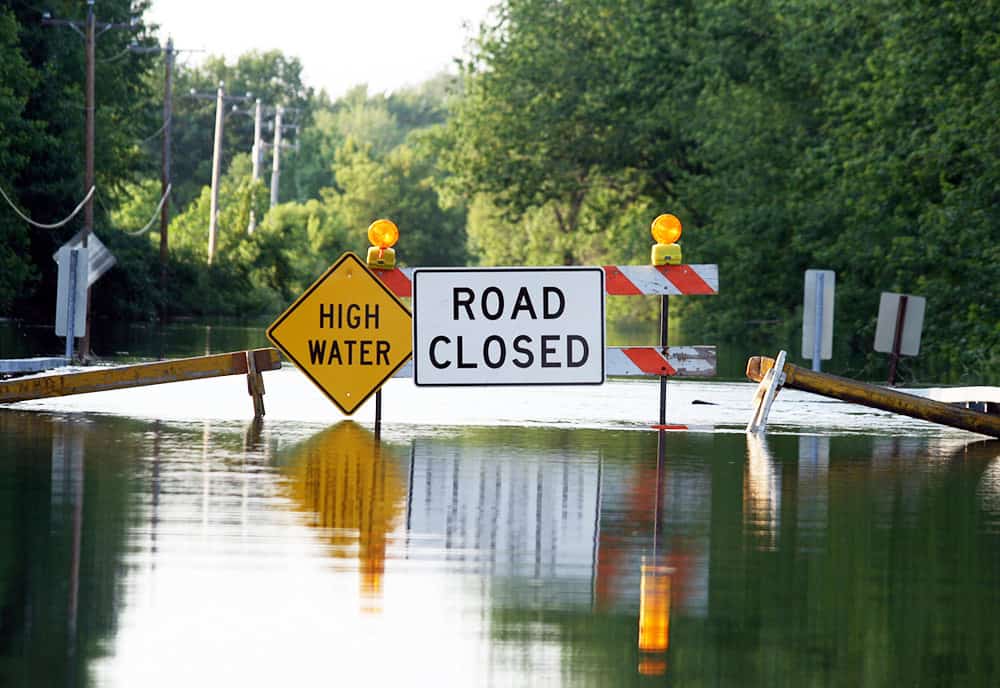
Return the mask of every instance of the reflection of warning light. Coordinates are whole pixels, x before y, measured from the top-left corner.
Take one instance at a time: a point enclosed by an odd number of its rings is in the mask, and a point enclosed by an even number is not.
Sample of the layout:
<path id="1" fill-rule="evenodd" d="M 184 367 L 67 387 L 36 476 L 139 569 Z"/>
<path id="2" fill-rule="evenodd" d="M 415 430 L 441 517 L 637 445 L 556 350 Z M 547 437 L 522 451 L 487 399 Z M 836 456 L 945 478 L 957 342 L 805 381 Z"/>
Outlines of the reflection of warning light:
<path id="1" fill-rule="evenodd" d="M 669 622 L 670 612 L 671 578 L 674 568 L 663 565 L 647 563 L 644 557 L 641 567 L 640 607 L 638 648 L 641 652 L 652 654 L 641 656 L 638 671 L 645 675 L 659 675 L 666 671 L 666 658 L 653 653 L 665 653 L 669 645 Z"/>

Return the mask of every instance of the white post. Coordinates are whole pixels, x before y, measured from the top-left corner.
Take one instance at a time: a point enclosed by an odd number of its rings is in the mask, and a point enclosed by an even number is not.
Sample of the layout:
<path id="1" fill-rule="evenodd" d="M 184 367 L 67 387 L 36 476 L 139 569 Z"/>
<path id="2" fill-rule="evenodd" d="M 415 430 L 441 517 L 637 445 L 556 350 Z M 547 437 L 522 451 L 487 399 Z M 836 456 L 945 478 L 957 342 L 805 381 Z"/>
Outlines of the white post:
<path id="1" fill-rule="evenodd" d="M 274 124 L 273 155 L 273 161 L 270 191 L 270 207 L 274 207 L 278 202 L 280 171 L 280 159 L 282 128 L 282 122 L 283 110 L 282 106 L 277 105 Z"/>
<path id="2" fill-rule="evenodd" d="M 209 229 L 207 256 L 208 265 L 212 264 L 216 247 L 219 183 L 220 174 L 224 120 L 224 83 L 220 82 L 217 94 L 215 132 L 211 189 Z"/>
<path id="3" fill-rule="evenodd" d="M 819 271 L 816 273 L 815 290 L 815 323 L 812 358 L 812 370 L 817 372 L 821 370 L 821 360 L 823 325 L 824 278 L 823 272 Z"/>
<path id="4" fill-rule="evenodd" d="M 255 183 L 260 177 L 260 166 L 262 158 L 261 132 L 262 124 L 262 106 L 261 101 L 258 97 L 255 102 L 254 117 L 254 136 L 252 154 L 252 179 Z M 251 206 L 248 228 L 248 234 L 252 234 L 256 227 L 256 219 L 254 210 Z"/>

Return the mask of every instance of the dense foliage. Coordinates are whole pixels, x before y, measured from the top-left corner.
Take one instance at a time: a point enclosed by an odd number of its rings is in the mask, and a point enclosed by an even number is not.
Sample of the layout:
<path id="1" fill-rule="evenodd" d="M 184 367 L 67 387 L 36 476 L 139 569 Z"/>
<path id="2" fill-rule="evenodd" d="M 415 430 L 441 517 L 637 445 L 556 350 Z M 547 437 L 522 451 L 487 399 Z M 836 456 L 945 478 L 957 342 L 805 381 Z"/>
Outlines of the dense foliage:
<path id="1" fill-rule="evenodd" d="M 505 0 L 482 26 L 457 78 L 443 75 L 417 87 L 383 96 L 359 86 L 336 100 L 305 85 L 299 60 L 278 52 L 248 53 L 232 63 L 216 57 L 177 63 L 174 96 L 174 186 L 167 288 L 159 288 L 158 224 L 142 236 L 129 235 L 149 222 L 158 201 L 163 57 L 127 50 L 130 41 L 154 47 L 157 33 L 142 23 L 143 2 L 101 1 L 102 20 L 137 20 L 131 29 L 106 32 L 98 42 L 98 234 L 120 259 L 95 292 L 99 316 L 138 319 L 167 315 L 274 314 L 343 250 L 365 250 L 364 228 L 378 216 L 394 218 L 404 231 L 398 255 L 408 265 L 643 263 L 649 254 L 648 221 L 667 209 L 683 218 L 685 262 L 720 264 L 720 297 L 677 301 L 688 335 L 705 342 L 754 336 L 792 343 L 801 324 L 802 272 L 809 267 L 837 270 L 837 352 L 866 365 L 858 374 L 871 375 L 878 364 L 870 352 L 879 292 L 896 291 L 928 297 L 923 351 L 955 380 L 1000 377 L 1000 134 L 994 125 L 1000 102 L 1000 2 L 879 0 L 862 4 L 817 0 Z M 28 215 L 44 222 L 64 217 L 82 197 L 83 44 L 67 27 L 47 26 L 27 2 L 0 10 L 0 184 Z M 81 227 L 78 219 L 58 231 L 31 230 L 8 209 L 0 212 L 0 312 L 43 321 L 50 317 L 55 272 L 50 253 Z M 222 80 L 228 94 L 246 96 L 227 113 L 220 204 L 218 261 L 205 265 L 216 87 Z M 274 106 L 286 107 L 279 205 L 269 207 L 270 154 L 256 183 L 250 177 L 253 97 L 265 104 L 265 141 L 272 141 Z M 53 16 L 82 19 L 83 2 L 50 2 Z M 652 317 L 651 304 L 640 304 L 634 317 Z M 251 210 L 258 229 L 247 233 Z"/>

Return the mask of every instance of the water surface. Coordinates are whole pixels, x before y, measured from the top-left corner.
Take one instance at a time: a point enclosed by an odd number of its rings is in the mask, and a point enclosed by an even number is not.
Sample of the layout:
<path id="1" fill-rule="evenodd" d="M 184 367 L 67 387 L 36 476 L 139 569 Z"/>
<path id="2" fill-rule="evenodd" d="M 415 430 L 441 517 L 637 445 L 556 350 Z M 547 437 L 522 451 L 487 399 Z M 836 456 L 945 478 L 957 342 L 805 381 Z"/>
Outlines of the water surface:
<path id="1" fill-rule="evenodd" d="M 339 685 L 550 686 L 733 685 L 998 685 L 1000 665 L 1000 442 L 801 394 L 782 392 L 766 440 L 744 436 L 752 384 L 670 383 L 669 432 L 651 431 L 658 395 L 655 382 L 617 382 L 586 389 L 418 390 L 407 381 L 391 380 L 384 393 L 385 422 L 376 438 L 370 401 L 354 421 L 346 420 L 293 368 L 265 374 L 267 417 L 254 424 L 244 381 L 238 377 L 17 404 L 0 410 L 0 686 Z"/>

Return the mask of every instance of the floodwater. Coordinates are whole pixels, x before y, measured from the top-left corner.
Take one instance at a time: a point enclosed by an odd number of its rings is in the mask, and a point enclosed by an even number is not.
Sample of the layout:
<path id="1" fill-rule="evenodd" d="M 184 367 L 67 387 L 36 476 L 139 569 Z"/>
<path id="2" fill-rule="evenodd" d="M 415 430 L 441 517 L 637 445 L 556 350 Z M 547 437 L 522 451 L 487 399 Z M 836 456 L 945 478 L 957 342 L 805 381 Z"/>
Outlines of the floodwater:
<path id="1" fill-rule="evenodd" d="M 767 439 L 748 438 L 742 430 L 750 414 L 752 384 L 670 382 L 667 432 L 648 429 L 657 416 L 658 384 L 620 381 L 585 388 L 417 389 L 407 380 L 390 380 L 384 391 L 381 435 L 374 434 L 372 401 L 349 421 L 293 367 L 265 374 L 267 416 L 255 424 L 244 378 L 235 377 L 22 403 L 0 409 L 0 685 L 5 686 L 729 686 L 1000 685 L 1000 442 L 786 390 L 777 399 Z"/>

